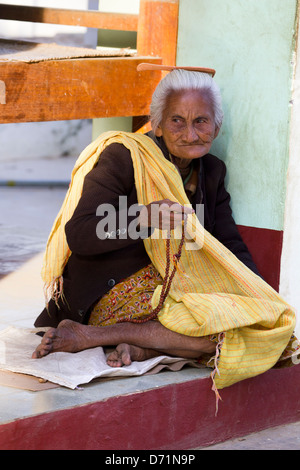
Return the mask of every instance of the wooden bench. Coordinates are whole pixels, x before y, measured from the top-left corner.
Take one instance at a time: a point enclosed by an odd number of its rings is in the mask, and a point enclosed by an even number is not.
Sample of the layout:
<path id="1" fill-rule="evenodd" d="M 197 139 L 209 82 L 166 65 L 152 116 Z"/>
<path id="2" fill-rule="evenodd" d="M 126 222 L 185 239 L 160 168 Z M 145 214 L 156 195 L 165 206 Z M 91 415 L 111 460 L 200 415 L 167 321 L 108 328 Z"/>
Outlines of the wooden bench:
<path id="1" fill-rule="evenodd" d="M 176 58 L 178 9 L 179 0 L 161 1 L 141 0 L 139 15 L 108 13 L 96 11 L 87 11 L 4 4 L 0 4 L 0 19 L 70 25 L 129 31 L 137 31 L 137 53 L 129 56 L 99 57 L 99 52 L 95 51 L 95 56 L 79 57 L 61 57 L 56 60 L 54 51 L 53 56 L 41 61 L 9 60 L 0 55 L 0 123 L 47 121 L 122 116 L 143 116 L 148 114 L 152 94 L 161 77 L 161 72 L 137 72 L 137 65 L 142 62 L 162 63 L 174 65 Z M 30 46 L 27 51 L 30 58 Z M 89 49 L 91 55 L 93 50 Z"/>

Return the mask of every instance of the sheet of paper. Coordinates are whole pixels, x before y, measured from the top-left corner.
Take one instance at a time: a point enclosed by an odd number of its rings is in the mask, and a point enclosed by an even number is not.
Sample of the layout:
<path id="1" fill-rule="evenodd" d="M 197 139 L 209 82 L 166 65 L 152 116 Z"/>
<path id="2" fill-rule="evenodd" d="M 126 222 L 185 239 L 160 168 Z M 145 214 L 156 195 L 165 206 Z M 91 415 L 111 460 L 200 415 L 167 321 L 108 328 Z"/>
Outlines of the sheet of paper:
<path id="1" fill-rule="evenodd" d="M 63 386 L 74 389 L 80 385 L 88 383 L 95 378 L 102 377 L 122 377 L 137 376 L 145 374 L 155 370 L 156 366 L 160 366 L 156 370 L 161 370 L 161 365 L 166 365 L 177 370 L 190 362 L 192 366 L 194 361 L 188 361 L 181 358 L 173 358 L 166 356 L 159 356 L 155 358 L 140 362 L 132 362 L 131 366 L 116 367 L 116 368 L 108 366 L 106 362 L 106 356 L 102 347 L 98 347 L 86 350 L 76 353 L 56 352 L 39 359 L 31 359 L 32 353 L 41 341 L 41 337 L 37 335 L 38 329 L 23 329 L 12 326 L 0 331 L 0 370 L 32 375 Z"/>

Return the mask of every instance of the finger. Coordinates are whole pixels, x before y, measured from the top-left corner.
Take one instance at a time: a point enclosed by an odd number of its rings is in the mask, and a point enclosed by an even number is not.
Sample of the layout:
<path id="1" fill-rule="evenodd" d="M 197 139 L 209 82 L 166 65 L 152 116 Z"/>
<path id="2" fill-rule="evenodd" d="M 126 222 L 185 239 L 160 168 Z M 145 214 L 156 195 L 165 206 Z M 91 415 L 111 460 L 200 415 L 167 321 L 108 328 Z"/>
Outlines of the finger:
<path id="1" fill-rule="evenodd" d="M 164 218 L 162 218 L 161 223 L 161 229 L 166 230 L 172 230 L 179 225 L 181 225 L 184 218 L 184 215 L 181 213 L 176 213 L 176 214 L 173 212 L 166 214 Z"/>
<path id="2" fill-rule="evenodd" d="M 195 210 L 191 207 L 187 206 L 183 206 L 183 212 L 187 215 L 195 213 Z"/>
<path id="3" fill-rule="evenodd" d="M 189 206 L 181 205 L 177 203 L 173 203 L 173 205 L 168 207 L 169 211 L 171 212 L 178 213 L 191 214 L 195 212 L 193 208 Z"/>

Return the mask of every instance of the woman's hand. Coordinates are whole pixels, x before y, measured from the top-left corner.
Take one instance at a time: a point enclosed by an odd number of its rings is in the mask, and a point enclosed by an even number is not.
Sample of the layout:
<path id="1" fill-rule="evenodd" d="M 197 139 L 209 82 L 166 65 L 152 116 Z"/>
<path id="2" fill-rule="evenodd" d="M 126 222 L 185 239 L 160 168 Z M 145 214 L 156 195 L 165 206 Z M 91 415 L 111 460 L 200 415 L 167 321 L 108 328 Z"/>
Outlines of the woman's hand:
<path id="1" fill-rule="evenodd" d="M 140 213 L 139 218 L 139 224 L 141 228 L 156 228 L 162 230 L 174 230 L 177 226 L 182 224 L 182 221 L 186 218 L 188 214 L 194 213 L 194 210 L 190 207 L 183 206 L 175 202 L 168 199 L 163 199 L 165 200 L 155 201 L 143 207 Z"/>

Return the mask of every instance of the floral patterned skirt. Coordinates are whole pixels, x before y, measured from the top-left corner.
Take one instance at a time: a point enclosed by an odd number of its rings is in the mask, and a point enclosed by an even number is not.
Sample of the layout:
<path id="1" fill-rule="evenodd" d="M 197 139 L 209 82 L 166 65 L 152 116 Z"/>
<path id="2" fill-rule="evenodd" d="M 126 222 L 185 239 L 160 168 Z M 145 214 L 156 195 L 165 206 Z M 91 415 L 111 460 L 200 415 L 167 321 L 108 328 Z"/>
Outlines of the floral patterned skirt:
<path id="1" fill-rule="evenodd" d="M 153 265 L 149 265 L 117 284 L 100 299 L 93 309 L 89 321 L 89 325 L 98 326 L 105 326 L 114 324 L 125 319 L 130 321 L 136 319 L 140 320 L 148 317 L 152 311 L 151 301 L 154 291 L 158 285 L 160 285 L 164 282 L 159 273 Z"/>

